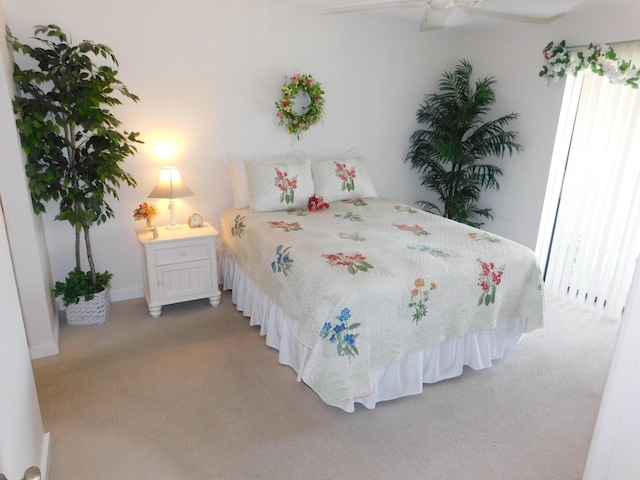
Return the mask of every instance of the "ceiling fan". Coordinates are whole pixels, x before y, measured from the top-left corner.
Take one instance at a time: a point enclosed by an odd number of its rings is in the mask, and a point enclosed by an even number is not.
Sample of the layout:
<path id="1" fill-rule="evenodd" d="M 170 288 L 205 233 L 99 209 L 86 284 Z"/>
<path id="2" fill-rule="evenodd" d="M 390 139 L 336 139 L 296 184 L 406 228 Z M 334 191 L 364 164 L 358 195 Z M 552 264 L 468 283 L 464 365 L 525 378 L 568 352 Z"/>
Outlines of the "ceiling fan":
<path id="1" fill-rule="evenodd" d="M 456 8 L 462 9 L 468 14 L 521 22 L 543 24 L 549 23 L 561 17 L 563 13 L 547 16 L 540 16 L 516 13 L 513 7 L 517 8 L 518 2 L 513 0 L 508 3 L 512 7 L 507 10 L 480 8 L 481 0 L 379 0 L 371 2 L 348 4 L 324 8 L 324 14 L 346 13 L 391 8 L 404 9 L 420 7 L 424 6 L 425 10 L 420 28 L 421 31 L 442 28 L 446 26 L 448 18 Z M 551 2 L 535 2 L 538 5 Z"/>

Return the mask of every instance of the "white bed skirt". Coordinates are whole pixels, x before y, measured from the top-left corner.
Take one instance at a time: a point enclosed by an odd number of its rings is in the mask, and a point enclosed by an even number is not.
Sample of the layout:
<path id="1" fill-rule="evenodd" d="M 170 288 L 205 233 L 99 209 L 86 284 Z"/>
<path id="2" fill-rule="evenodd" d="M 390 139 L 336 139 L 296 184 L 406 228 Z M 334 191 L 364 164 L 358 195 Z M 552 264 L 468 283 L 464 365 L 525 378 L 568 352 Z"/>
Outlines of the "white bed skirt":
<path id="1" fill-rule="evenodd" d="M 408 354 L 384 368 L 371 370 L 372 391 L 366 396 L 345 399 L 331 404 L 347 412 L 354 412 L 354 403 L 360 403 L 371 410 L 379 402 L 422 393 L 424 383 L 433 383 L 461 375 L 465 365 L 477 370 L 490 367 L 493 360 L 502 358 L 505 349 L 516 345 L 524 335 L 527 322 L 526 318 L 520 317 L 500 322 L 496 329 L 471 332 L 461 338 L 449 339 L 435 346 L 419 352 Z M 264 292 L 242 269 L 232 258 L 222 255 L 223 289 L 232 291 L 232 301 L 245 316 L 250 317 L 250 326 L 260 325 L 260 334 L 266 337 L 266 344 L 278 350 L 280 363 L 291 367 L 296 371 L 299 382 L 311 350 L 297 341 L 298 322 L 284 313 L 281 307 L 268 297 Z"/>

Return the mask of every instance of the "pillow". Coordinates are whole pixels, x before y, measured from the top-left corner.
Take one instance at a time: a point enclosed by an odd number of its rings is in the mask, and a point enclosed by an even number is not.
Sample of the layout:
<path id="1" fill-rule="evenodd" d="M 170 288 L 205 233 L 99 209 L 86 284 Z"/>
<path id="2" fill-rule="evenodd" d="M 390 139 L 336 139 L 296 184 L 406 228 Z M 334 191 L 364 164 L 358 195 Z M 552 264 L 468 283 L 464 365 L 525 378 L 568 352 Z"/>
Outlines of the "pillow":
<path id="1" fill-rule="evenodd" d="M 248 208 L 250 200 L 245 167 L 245 159 L 240 160 L 232 156 L 226 156 L 226 162 L 230 176 L 234 201 L 234 208 L 241 209 Z"/>
<path id="2" fill-rule="evenodd" d="M 299 209 L 306 209 L 309 197 L 313 195 L 314 191 L 313 177 L 311 171 L 311 161 L 307 159 L 303 161 L 275 163 L 264 163 L 252 161 L 245 161 L 246 176 L 250 199 L 249 206 L 253 211 L 269 211 Z"/>
<path id="3" fill-rule="evenodd" d="M 377 195 L 369 174 L 365 156 L 364 157 L 347 158 L 320 160 L 313 162 L 311 166 L 315 190 L 314 194 L 323 196 L 325 201 L 330 203 L 336 201 L 363 198 L 376 198 Z"/>
<path id="4" fill-rule="evenodd" d="M 234 204 L 234 208 L 241 209 L 248 208 L 250 201 L 249 189 L 246 176 L 245 161 L 255 161 L 267 163 L 288 163 L 305 159 L 310 157 L 299 150 L 293 150 L 282 154 L 266 156 L 256 158 L 240 159 L 233 155 L 225 155 L 224 160 L 227 165 L 231 181 Z"/>

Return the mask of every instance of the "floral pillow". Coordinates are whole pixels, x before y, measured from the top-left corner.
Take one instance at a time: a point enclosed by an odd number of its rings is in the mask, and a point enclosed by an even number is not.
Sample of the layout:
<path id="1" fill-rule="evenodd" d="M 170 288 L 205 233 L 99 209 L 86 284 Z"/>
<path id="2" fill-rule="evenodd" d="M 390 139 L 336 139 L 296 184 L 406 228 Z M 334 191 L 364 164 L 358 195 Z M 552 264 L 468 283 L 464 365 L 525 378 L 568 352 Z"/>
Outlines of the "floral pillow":
<path id="1" fill-rule="evenodd" d="M 321 160 L 312 162 L 311 166 L 315 190 L 315 194 L 323 196 L 325 201 L 330 203 L 336 201 L 363 198 L 376 198 L 377 194 L 370 177 L 365 157 L 355 157 L 351 158 Z"/>
<path id="2" fill-rule="evenodd" d="M 308 200 L 314 193 L 314 187 L 311 169 L 311 161 L 307 159 L 302 161 L 283 163 L 262 163 L 249 161 L 245 162 L 245 166 L 250 199 L 249 206 L 252 211 L 269 211 L 299 209 L 306 209 Z"/>

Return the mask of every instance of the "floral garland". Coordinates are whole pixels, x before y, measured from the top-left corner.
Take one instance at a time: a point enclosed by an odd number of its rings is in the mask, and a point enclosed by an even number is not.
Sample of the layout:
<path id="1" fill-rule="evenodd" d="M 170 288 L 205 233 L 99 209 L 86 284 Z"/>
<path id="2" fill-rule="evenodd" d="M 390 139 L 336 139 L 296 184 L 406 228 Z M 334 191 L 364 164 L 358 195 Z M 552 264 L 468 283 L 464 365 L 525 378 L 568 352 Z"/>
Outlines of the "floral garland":
<path id="1" fill-rule="evenodd" d="M 313 79 L 310 74 L 296 74 L 291 77 L 289 82 L 284 84 L 281 90 L 283 95 L 281 100 L 275 102 L 277 110 L 277 115 L 280 120 L 279 125 L 285 125 L 290 133 L 294 135 L 299 140 L 303 132 L 307 130 L 313 125 L 320 121 L 324 112 L 324 92 L 319 83 Z M 295 113 L 293 109 L 294 102 L 296 98 L 301 93 L 307 95 L 310 101 L 309 105 L 299 114 Z"/>
<path id="2" fill-rule="evenodd" d="M 569 50 L 564 40 L 558 43 L 550 42 L 542 52 L 545 59 L 545 64 L 540 72 L 539 76 L 555 82 L 569 74 L 577 75 L 580 71 L 588 68 L 594 73 L 601 76 L 605 76 L 614 84 L 628 85 L 637 90 L 640 79 L 640 69 L 629 61 L 620 59 L 612 47 L 602 44 L 590 43 L 586 50 Z"/>

